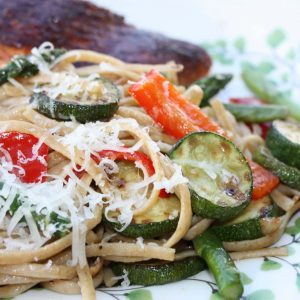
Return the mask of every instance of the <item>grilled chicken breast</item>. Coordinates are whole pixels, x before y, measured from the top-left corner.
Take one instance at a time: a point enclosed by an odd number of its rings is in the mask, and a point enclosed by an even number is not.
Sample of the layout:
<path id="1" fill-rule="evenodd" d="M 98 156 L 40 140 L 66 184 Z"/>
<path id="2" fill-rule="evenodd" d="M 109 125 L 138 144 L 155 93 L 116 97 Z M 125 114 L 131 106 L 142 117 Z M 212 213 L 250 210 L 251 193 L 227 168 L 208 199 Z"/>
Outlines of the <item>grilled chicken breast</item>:
<path id="1" fill-rule="evenodd" d="M 8 0 L 0 0 L 0 62 L 4 62 L 14 55 L 29 52 L 32 47 L 40 45 L 43 41 L 51 41 L 55 46 L 70 49 L 78 48 L 94 50 L 108 54 L 132 63 L 148 63 L 153 64 L 164 63 L 172 60 L 185 66 L 179 78 L 181 83 L 186 85 L 207 74 L 211 64 L 210 58 L 203 48 L 190 43 L 170 38 L 160 34 L 138 29 L 126 23 L 123 17 L 112 13 L 108 10 L 94 5 L 88 2 L 76 0 Z"/>

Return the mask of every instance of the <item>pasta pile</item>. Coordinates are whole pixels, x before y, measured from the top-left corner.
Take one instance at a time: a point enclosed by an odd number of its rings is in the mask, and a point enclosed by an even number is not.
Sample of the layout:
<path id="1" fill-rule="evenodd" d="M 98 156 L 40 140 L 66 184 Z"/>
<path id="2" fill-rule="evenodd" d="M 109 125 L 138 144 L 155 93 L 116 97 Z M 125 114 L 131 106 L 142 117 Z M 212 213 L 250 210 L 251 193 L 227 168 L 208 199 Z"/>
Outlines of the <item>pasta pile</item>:
<path id="1" fill-rule="evenodd" d="M 95 289 L 103 283 L 107 286 L 113 286 L 117 281 L 109 267 L 109 261 L 134 262 L 155 259 L 171 261 L 196 254 L 191 249 L 177 255 L 173 246 L 182 239 L 191 240 L 204 231 L 212 224 L 213 220 L 192 216 L 190 195 L 188 185 L 179 168 L 165 155 L 175 143 L 175 139 L 162 131 L 128 93 L 128 86 L 142 77 L 144 73 L 152 69 L 162 72 L 172 83 L 177 84 L 177 74 L 183 67 L 172 62 L 161 65 L 149 65 L 129 64 L 104 54 L 83 50 L 72 50 L 62 55 L 49 66 L 39 65 L 40 73 L 30 78 L 12 79 L 0 87 L 0 132 L 18 132 L 32 134 L 46 144 L 49 148 L 47 182 L 62 180 L 63 184 L 61 189 L 67 193 L 66 189 L 73 184 L 74 203 L 65 209 L 69 213 L 74 211 L 74 221 L 67 234 L 61 237 L 46 237 L 41 234 L 41 241 L 32 240 L 27 248 L 15 246 L 8 247 L 8 240 L 28 239 L 32 238 L 32 232 L 27 228 L 15 226 L 14 230 L 8 234 L 7 227 L 11 220 L 7 216 L 0 229 L 1 240 L 0 261 L 0 298 L 12 297 L 25 291 L 38 284 L 47 289 L 66 294 L 82 294 L 84 299 L 95 299 Z M 111 121 L 92 124 L 80 124 L 74 121 L 61 122 L 48 118 L 36 111 L 29 101 L 30 96 L 36 87 L 50 81 L 54 74 L 63 72 L 80 76 L 92 76 L 97 73 L 107 78 L 116 84 L 121 95 L 118 110 Z M 166 239 L 155 239 L 139 241 L 122 236 L 122 232 L 113 232 L 103 225 L 102 216 L 109 217 L 109 211 L 118 210 L 125 219 L 122 224 L 130 223 L 132 216 L 141 214 L 151 208 L 157 201 L 159 189 L 153 188 L 157 185 L 174 192 L 180 200 L 179 222 L 174 233 Z M 107 166 L 114 167 L 110 161 L 103 165 L 95 163 L 91 158 L 99 140 L 100 148 L 112 142 L 107 140 L 107 136 L 113 136 L 113 150 L 125 146 L 128 151 L 139 150 L 151 157 L 156 176 L 148 178 L 145 173 L 143 182 L 136 193 L 143 196 L 134 202 L 125 199 L 121 204 L 115 200 L 119 195 L 105 172 Z M 274 200 L 286 213 L 278 219 L 278 226 L 269 234 L 256 240 L 224 243 L 225 248 L 230 252 L 234 260 L 268 255 L 288 255 L 285 248 L 267 248 L 281 237 L 288 222 L 293 213 L 300 208 L 299 192 L 282 185 L 271 193 Z M 241 150 L 247 158 L 251 158 L 253 151 L 265 142 L 259 135 L 259 127 L 254 127 L 254 133 L 243 123 L 238 123 L 217 99 L 213 99 L 210 108 L 204 108 L 205 112 L 228 132 L 232 140 Z M 202 97 L 202 90 L 196 86 L 187 87 L 177 86 L 178 90 L 192 103 L 199 105 Z M 80 171 L 84 169 L 86 173 L 79 179 L 73 170 Z M 89 66 L 76 66 L 80 62 L 89 63 Z M 121 206 L 126 202 L 127 207 Z"/>

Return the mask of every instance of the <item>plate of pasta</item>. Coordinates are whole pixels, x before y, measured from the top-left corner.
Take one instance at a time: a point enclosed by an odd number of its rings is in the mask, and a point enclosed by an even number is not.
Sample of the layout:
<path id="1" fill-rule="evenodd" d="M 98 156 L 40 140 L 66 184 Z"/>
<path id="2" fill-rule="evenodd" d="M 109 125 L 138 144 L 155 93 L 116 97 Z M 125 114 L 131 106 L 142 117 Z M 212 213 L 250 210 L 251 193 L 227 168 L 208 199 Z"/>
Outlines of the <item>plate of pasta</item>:
<path id="1" fill-rule="evenodd" d="M 0 299 L 104 299 L 155 300 L 171 297 L 175 299 L 234 299 L 251 300 L 298 299 L 300 291 L 300 214 L 300 104 L 293 99 L 293 92 L 276 84 L 277 76 L 281 82 L 295 56 L 290 55 L 287 65 L 277 66 L 274 62 L 249 60 L 244 39 L 239 37 L 232 44 L 222 41 L 207 44 L 206 49 L 217 66 L 212 72 L 190 84 L 183 85 L 180 78 L 183 66 L 172 61 L 162 64 L 129 63 L 110 55 L 90 50 L 57 48 L 48 40 L 33 48 L 26 54 L 12 57 L 0 69 Z M 285 39 L 284 30 L 276 29 L 268 35 L 267 44 L 275 51 Z M 253 95 L 248 97 L 236 96 L 242 83 Z M 233 79 L 234 75 L 241 71 L 241 79 Z"/>

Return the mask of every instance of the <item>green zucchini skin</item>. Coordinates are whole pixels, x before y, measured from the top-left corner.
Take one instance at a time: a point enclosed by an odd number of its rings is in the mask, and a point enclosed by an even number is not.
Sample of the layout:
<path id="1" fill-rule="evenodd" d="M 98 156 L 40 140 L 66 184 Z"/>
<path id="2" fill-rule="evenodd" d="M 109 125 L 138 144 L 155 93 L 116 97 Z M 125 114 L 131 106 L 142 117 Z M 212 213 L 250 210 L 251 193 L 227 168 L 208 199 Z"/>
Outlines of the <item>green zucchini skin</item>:
<path id="1" fill-rule="evenodd" d="M 209 100 L 214 96 L 221 90 L 232 80 L 233 76 L 232 74 L 218 74 L 200 79 L 193 83 L 201 87 L 204 93 L 203 98 L 201 102 L 200 107 L 204 107 L 209 105 Z"/>
<path id="2" fill-rule="evenodd" d="M 209 229 L 209 231 L 213 232 L 221 241 L 225 241 L 229 242 L 236 241 L 251 240 L 259 238 L 263 236 L 262 230 L 261 229 L 260 222 L 259 218 L 257 218 L 253 219 L 247 220 L 241 223 L 235 224 L 226 225 L 214 226 Z"/>
<path id="3" fill-rule="evenodd" d="M 111 212 L 108 217 L 104 216 L 104 224 L 111 229 L 116 231 L 125 236 L 136 238 L 138 237 L 149 238 L 154 238 L 163 236 L 174 232 L 177 226 L 179 218 L 178 215 L 180 211 L 180 201 L 176 195 L 172 194 L 165 198 L 159 197 L 154 206 L 141 215 L 134 216 L 132 222 L 123 230 L 121 230 L 123 225 L 116 221 L 111 221 L 109 217 L 117 219 L 118 213 L 116 212 Z M 119 161 L 117 164 L 119 168 L 119 173 L 115 176 L 123 182 L 124 186 L 119 188 L 120 191 L 126 193 L 126 185 L 129 183 L 142 181 L 143 177 L 136 166 L 132 163 L 123 161 Z M 176 210 L 176 215 L 173 214 Z"/>
<path id="4" fill-rule="evenodd" d="M 114 83 L 107 79 L 102 77 L 97 79 L 105 88 L 106 93 L 98 98 L 97 102 L 84 104 L 79 101 L 71 100 L 66 102 L 59 99 L 53 99 L 44 91 L 34 92 L 30 99 L 30 102 L 36 110 L 47 117 L 61 121 L 69 121 L 75 118 L 77 122 L 83 123 L 101 121 L 109 121 L 118 109 L 118 104 L 120 97 L 118 90 Z"/>
<path id="5" fill-rule="evenodd" d="M 271 198 L 267 196 L 259 200 L 251 201 L 249 205 L 242 211 L 242 213 L 235 218 L 227 222 L 218 224 L 209 228 L 209 231 L 213 232 L 221 241 L 225 241 L 229 242 L 234 241 L 253 240 L 264 236 L 261 224 L 261 219 L 263 218 L 276 216 L 275 207 L 272 202 Z"/>
<path id="6" fill-rule="evenodd" d="M 240 278 L 240 274 L 233 261 L 223 247 L 221 242 L 213 233 L 206 231 L 201 235 L 197 237 L 193 240 L 194 248 L 197 254 L 203 258 L 206 262 L 210 271 L 211 271 L 214 276 L 220 293 L 225 299 L 234 300 L 239 300 L 243 293 L 243 286 Z"/>
<path id="7" fill-rule="evenodd" d="M 120 231 L 123 226 L 119 223 L 111 222 L 104 217 L 104 224 L 111 229 L 118 232 L 123 235 L 129 237 L 135 238 L 140 237 L 147 239 L 159 237 L 166 235 L 175 231 L 178 223 L 179 218 L 175 218 L 171 220 L 167 220 L 159 222 L 153 222 L 141 224 L 131 224 L 127 226 L 124 230 Z"/>
<path id="8" fill-rule="evenodd" d="M 250 123 L 259 123 L 272 121 L 278 119 L 283 119 L 287 118 L 289 114 L 289 110 L 285 106 L 277 105 L 246 105 L 236 104 L 224 103 L 225 108 L 233 114 L 238 121 L 242 121 Z"/>
<path id="9" fill-rule="evenodd" d="M 296 168 L 289 166 L 275 158 L 267 148 L 263 147 L 259 147 L 254 153 L 253 158 L 254 161 L 269 170 L 280 178 L 280 181 L 292 188 L 296 189 L 300 191 L 300 171 Z"/>
<path id="10" fill-rule="evenodd" d="M 194 132 L 181 139 L 171 150 L 169 154 L 170 158 L 182 167 L 183 175 L 189 179 L 189 185 L 191 193 L 192 209 L 194 213 L 203 217 L 208 218 L 217 219 L 223 221 L 230 219 L 239 214 L 248 204 L 251 198 L 253 182 L 251 170 L 246 159 L 233 143 L 223 137 L 211 132 Z M 218 176 L 213 180 L 207 172 L 222 164 L 222 171 L 230 172 L 231 176 L 235 176 L 239 179 L 237 184 L 232 184 L 232 177 L 229 182 L 225 182 L 222 176 Z M 198 162 L 203 163 L 207 163 L 207 167 L 197 167 Z M 209 186 L 209 191 L 213 191 L 213 195 L 207 192 Z M 227 169 L 223 170 L 225 164 Z M 216 171 L 217 175 L 220 170 Z M 212 199 L 215 197 L 219 200 Z"/>
<path id="11" fill-rule="evenodd" d="M 234 207 L 225 207 L 217 205 L 213 203 L 207 199 L 198 195 L 194 190 L 190 189 L 192 211 L 197 215 L 207 218 L 213 219 L 217 219 L 221 221 L 225 221 L 232 218 L 240 213 L 245 209 L 249 202 L 248 200 L 244 202 L 238 206 Z"/>
<path id="12" fill-rule="evenodd" d="M 271 127 L 268 132 L 266 140 L 266 144 L 268 148 L 276 158 L 288 165 L 300 169 L 300 139 L 298 143 L 292 141 L 280 131 L 280 127 L 289 132 L 289 134 L 297 135 L 300 137 L 300 124 L 289 121 L 274 121 Z"/>
<path id="13" fill-rule="evenodd" d="M 172 219 L 168 218 L 174 209 L 180 211 L 180 200 L 174 195 L 172 195 L 168 198 L 159 198 L 156 204 L 152 208 L 142 215 L 137 216 L 133 217 L 133 222 L 127 226 L 124 230 L 121 230 L 123 226 L 119 223 L 110 221 L 104 216 L 103 220 L 105 225 L 109 228 L 120 233 L 125 236 L 134 238 L 141 237 L 146 239 L 160 237 L 171 233 L 175 231 L 179 220 L 179 216 Z"/>
<path id="14" fill-rule="evenodd" d="M 31 96 L 30 103 L 33 103 L 35 108 L 42 114 L 50 118 L 55 119 L 61 121 L 70 121 L 74 117 L 79 123 L 83 123 L 101 121 L 109 121 L 118 109 L 118 101 L 110 103 L 102 104 L 82 105 L 75 102 L 71 103 L 66 103 L 58 100 L 52 99 L 47 95 L 43 92 L 38 92 L 40 93 L 35 93 Z"/>
<path id="15" fill-rule="evenodd" d="M 128 278 L 131 285 L 141 285 L 145 286 L 154 285 L 160 285 L 182 280 L 186 278 L 197 274 L 202 271 L 206 269 L 206 263 L 199 257 L 189 257 L 182 260 L 171 262 L 164 262 L 160 261 L 151 263 L 135 263 L 131 264 L 125 263 L 120 263 L 114 262 L 110 265 L 115 275 L 118 276 L 124 275 L 124 271 L 128 271 Z"/>

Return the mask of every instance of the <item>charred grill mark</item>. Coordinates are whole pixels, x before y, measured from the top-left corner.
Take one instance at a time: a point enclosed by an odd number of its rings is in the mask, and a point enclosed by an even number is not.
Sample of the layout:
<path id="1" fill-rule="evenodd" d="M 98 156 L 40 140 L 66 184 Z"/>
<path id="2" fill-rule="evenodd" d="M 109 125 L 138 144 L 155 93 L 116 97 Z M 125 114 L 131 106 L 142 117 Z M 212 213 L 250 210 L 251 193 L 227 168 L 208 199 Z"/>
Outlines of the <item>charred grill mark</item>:
<path id="1" fill-rule="evenodd" d="M 54 43 L 56 47 L 63 47 L 67 49 L 81 48 L 94 50 L 114 56 L 128 62 L 137 63 L 149 63 L 153 64 L 164 63 L 172 60 L 184 65 L 184 70 L 180 75 L 181 84 L 188 84 L 207 74 L 211 64 L 210 58 L 202 48 L 189 43 L 169 38 L 159 34 L 137 29 L 125 22 L 123 17 L 84 1 L 74 0 L 46 0 L 42 1 L 30 0 L 0 0 L 0 45 L 0 63 L 15 54 L 26 53 L 33 47 L 47 41 Z"/>
<path id="2" fill-rule="evenodd" d="M 245 193 L 240 190 L 239 185 L 236 181 L 235 178 L 232 177 L 229 182 L 226 183 L 225 190 L 226 195 L 235 199 L 238 201 L 244 201 L 245 197 Z"/>

